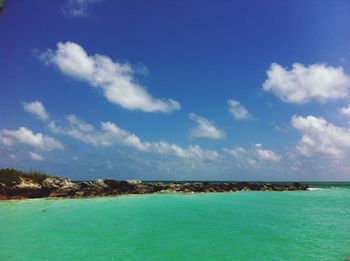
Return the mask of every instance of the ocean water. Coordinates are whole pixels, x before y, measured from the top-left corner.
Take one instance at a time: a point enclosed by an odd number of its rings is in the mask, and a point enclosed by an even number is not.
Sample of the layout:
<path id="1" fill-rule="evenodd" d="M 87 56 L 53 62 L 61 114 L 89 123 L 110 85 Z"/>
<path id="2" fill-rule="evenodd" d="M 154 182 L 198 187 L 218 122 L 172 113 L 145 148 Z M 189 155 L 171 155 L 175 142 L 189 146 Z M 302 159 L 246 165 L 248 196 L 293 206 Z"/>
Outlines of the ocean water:
<path id="1" fill-rule="evenodd" d="M 319 260 L 343 260 L 350 256 L 350 187 L 336 187 L 332 186 L 327 188 L 293 192 L 248 192 L 178 195 L 170 194 L 136 195 L 89 199 L 78 199 L 7 201 L 0 202 L 0 261 L 28 261 L 53 260 L 57 261 L 84 260 L 258 260 L 303 260 L 308 261 Z"/>

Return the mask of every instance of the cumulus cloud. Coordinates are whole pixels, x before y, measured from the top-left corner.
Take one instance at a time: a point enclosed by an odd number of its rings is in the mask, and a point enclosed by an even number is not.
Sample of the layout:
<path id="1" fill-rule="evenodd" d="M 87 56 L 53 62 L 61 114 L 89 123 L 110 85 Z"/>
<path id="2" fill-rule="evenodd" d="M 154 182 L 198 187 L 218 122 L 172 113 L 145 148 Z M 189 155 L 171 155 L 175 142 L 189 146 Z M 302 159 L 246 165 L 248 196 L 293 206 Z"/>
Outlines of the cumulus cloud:
<path id="1" fill-rule="evenodd" d="M 34 101 L 29 103 L 25 102 L 24 101 L 23 106 L 25 111 L 33 114 L 38 118 L 44 121 L 48 120 L 49 118 L 49 116 L 45 108 L 41 102 L 39 101 Z"/>
<path id="2" fill-rule="evenodd" d="M 263 90 L 267 92 L 272 92 L 284 102 L 299 104 L 304 104 L 311 101 L 315 101 L 323 103 L 329 101 L 346 98 L 348 96 L 348 92 L 350 85 L 350 77 L 344 71 L 342 67 L 333 67 L 322 64 L 314 64 L 307 66 L 299 63 L 295 63 L 292 65 L 292 69 L 289 70 L 276 63 L 272 63 L 267 72 L 268 79 L 263 83 Z"/>
<path id="3" fill-rule="evenodd" d="M 160 141 L 162 142 L 154 142 L 150 143 L 151 145 L 151 151 L 161 154 L 177 156 L 177 157 L 189 159 L 204 160 L 216 160 L 219 156 L 217 152 L 212 150 L 206 150 L 197 145 L 190 145 L 185 148 L 180 147 L 179 145 Z"/>
<path id="4" fill-rule="evenodd" d="M 86 132 L 93 132 L 95 130 L 94 126 L 85 122 L 81 120 L 75 115 L 71 114 L 66 117 L 67 120 L 72 127 L 79 130 L 79 131 Z"/>
<path id="5" fill-rule="evenodd" d="M 34 133 L 29 129 L 25 127 L 21 127 L 17 130 L 10 130 L 4 129 L 0 131 L 0 143 L 1 143 L 7 146 L 13 146 L 16 142 L 29 145 L 35 148 L 45 151 L 49 151 L 57 149 L 63 149 L 63 145 L 57 140 L 52 137 L 45 135 L 41 133 Z"/>
<path id="6" fill-rule="evenodd" d="M 162 99 L 154 98 L 147 92 L 146 88 L 136 82 L 135 75 L 136 71 L 130 64 L 117 62 L 106 56 L 97 54 L 93 55 L 88 55 L 86 51 L 78 44 L 72 42 L 60 43 L 57 44 L 57 51 L 49 50 L 43 53 L 38 57 L 47 64 L 54 64 L 65 75 L 87 82 L 93 87 L 100 88 L 108 101 L 117 104 L 126 109 L 133 110 L 141 110 L 147 112 L 169 112 L 180 109 L 180 103 L 171 99 L 166 100 Z"/>
<path id="7" fill-rule="evenodd" d="M 50 122 L 48 126 L 51 130 L 57 133 L 64 134 L 84 142 L 91 144 L 95 146 L 110 146 L 114 144 L 119 143 L 132 147 L 136 148 L 141 151 L 144 151 L 148 149 L 148 143 L 142 143 L 140 139 L 136 136 L 123 129 L 120 128 L 115 124 L 111 122 L 101 122 L 100 129 L 96 130 L 93 126 L 79 119 L 74 115 L 69 115 L 67 118 L 68 122 L 68 126 L 64 127 L 59 126 L 53 121 Z"/>
<path id="8" fill-rule="evenodd" d="M 44 161 L 45 159 L 46 158 L 41 155 L 35 152 L 30 151 L 29 153 L 28 153 L 31 159 L 38 161 Z"/>
<path id="9" fill-rule="evenodd" d="M 270 150 L 260 149 L 256 149 L 257 157 L 261 159 L 266 160 L 273 162 L 279 162 L 281 158 L 281 157 L 274 152 Z"/>
<path id="10" fill-rule="evenodd" d="M 248 153 L 247 149 L 246 149 L 242 147 L 236 147 L 234 148 L 223 148 L 223 151 L 230 154 L 236 158 L 238 158 L 242 157 Z"/>
<path id="11" fill-rule="evenodd" d="M 189 118 L 194 121 L 197 125 L 196 127 L 191 130 L 191 137 L 202 138 L 220 139 L 224 138 L 225 134 L 224 132 L 215 127 L 215 125 L 210 121 L 209 120 L 194 113 L 189 113 Z"/>
<path id="12" fill-rule="evenodd" d="M 76 17 L 83 17 L 88 15 L 88 7 L 92 4 L 99 2 L 101 0 L 66 0 L 64 5 L 62 9 L 63 13 L 67 16 Z"/>
<path id="13" fill-rule="evenodd" d="M 103 146 L 122 145 L 134 148 L 139 151 L 146 152 L 156 153 L 158 154 L 174 156 L 187 159 L 208 160 L 213 160 L 218 158 L 218 153 L 215 151 L 203 149 L 197 145 L 189 145 L 186 149 L 178 145 L 163 141 L 154 142 L 144 141 L 134 134 L 117 126 L 116 124 L 109 121 L 105 122 L 101 122 L 100 128 L 96 128 L 89 124 L 79 119 L 74 115 L 67 116 L 67 126 L 58 126 L 53 120 L 47 125 L 52 131 L 72 137 L 83 142 L 97 146 Z"/>
<path id="14" fill-rule="evenodd" d="M 235 158 L 237 162 L 239 167 L 246 168 L 251 168 L 249 167 L 258 168 L 264 167 L 266 166 L 270 163 L 275 163 L 280 162 L 281 158 L 281 156 L 271 150 L 263 149 L 261 144 L 256 144 L 256 145 L 252 147 L 247 149 L 242 147 L 227 148 L 223 148 L 223 151 L 231 155 Z"/>
<path id="15" fill-rule="evenodd" d="M 350 104 L 348 104 L 347 107 L 344 107 L 339 109 L 339 113 L 343 115 L 343 116 L 350 117 Z"/>
<path id="16" fill-rule="evenodd" d="M 293 116 L 291 120 L 292 126 L 301 132 L 302 138 L 299 142 L 297 149 L 302 155 L 307 156 L 311 156 L 319 154 L 338 157 L 343 155 L 346 150 L 350 149 L 350 129 L 339 127 L 327 122 L 323 117 L 319 117 L 319 118 L 312 116 L 303 117 L 299 116 Z"/>
<path id="17" fill-rule="evenodd" d="M 229 108 L 229 112 L 233 115 L 236 120 L 246 120 L 250 118 L 251 118 L 251 116 L 247 109 L 238 101 L 233 99 L 229 99 L 227 102 Z"/>

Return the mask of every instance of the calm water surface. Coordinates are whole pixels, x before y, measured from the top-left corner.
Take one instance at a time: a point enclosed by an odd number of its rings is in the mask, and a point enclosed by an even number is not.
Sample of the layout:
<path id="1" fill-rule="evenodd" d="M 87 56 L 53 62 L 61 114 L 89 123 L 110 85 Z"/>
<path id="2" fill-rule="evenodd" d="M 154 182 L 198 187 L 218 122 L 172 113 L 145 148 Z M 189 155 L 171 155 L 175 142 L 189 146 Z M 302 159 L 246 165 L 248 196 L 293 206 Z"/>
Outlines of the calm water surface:
<path id="1" fill-rule="evenodd" d="M 350 189 L 346 187 L 333 187 L 324 189 L 300 192 L 251 192 L 180 195 L 163 194 L 124 196 L 109 198 L 63 200 L 33 200 L 0 202 L 0 261 L 24 261 L 55 260 L 59 261 L 80 260 L 279 260 L 342 260 L 350 255 Z"/>

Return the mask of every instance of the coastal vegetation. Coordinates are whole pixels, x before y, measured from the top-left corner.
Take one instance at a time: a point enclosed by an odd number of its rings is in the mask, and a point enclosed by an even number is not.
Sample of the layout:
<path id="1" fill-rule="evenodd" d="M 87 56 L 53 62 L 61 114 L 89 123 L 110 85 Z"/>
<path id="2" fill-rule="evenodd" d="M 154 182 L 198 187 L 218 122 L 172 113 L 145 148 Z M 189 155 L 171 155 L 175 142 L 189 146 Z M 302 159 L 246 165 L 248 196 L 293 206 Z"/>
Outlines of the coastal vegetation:
<path id="1" fill-rule="evenodd" d="M 5 169 L 0 169 L 0 183 L 2 183 L 8 186 L 16 185 L 20 184 L 22 178 L 23 179 L 31 180 L 32 182 L 41 184 L 45 179 L 50 177 L 46 174 L 41 172 L 25 172 L 10 168 L 3 168 Z"/>

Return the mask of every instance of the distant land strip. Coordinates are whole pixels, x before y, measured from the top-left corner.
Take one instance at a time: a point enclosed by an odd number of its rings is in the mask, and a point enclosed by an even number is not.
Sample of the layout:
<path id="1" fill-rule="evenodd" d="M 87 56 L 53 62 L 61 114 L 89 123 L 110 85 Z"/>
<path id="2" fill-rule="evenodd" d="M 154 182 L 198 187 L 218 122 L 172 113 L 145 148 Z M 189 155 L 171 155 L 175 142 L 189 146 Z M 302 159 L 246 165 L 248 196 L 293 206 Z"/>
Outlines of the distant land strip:
<path id="1" fill-rule="evenodd" d="M 227 192 L 250 191 L 284 191 L 307 190 L 309 186 L 295 182 L 290 184 L 283 184 L 244 182 L 197 182 L 193 183 L 179 182 L 143 182 L 139 180 L 129 180 L 99 179 L 92 181 L 73 182 L 70 178 L 51 177 L 44 173 L 32 172 L 33 173 L 24 172 L 13 169 L 5 168 L 7 169 L 0 169 L 0 200 L 39 198 L 79 198 L 100 197 L 130 194 L 174 193 L 214 193 Z"/>

